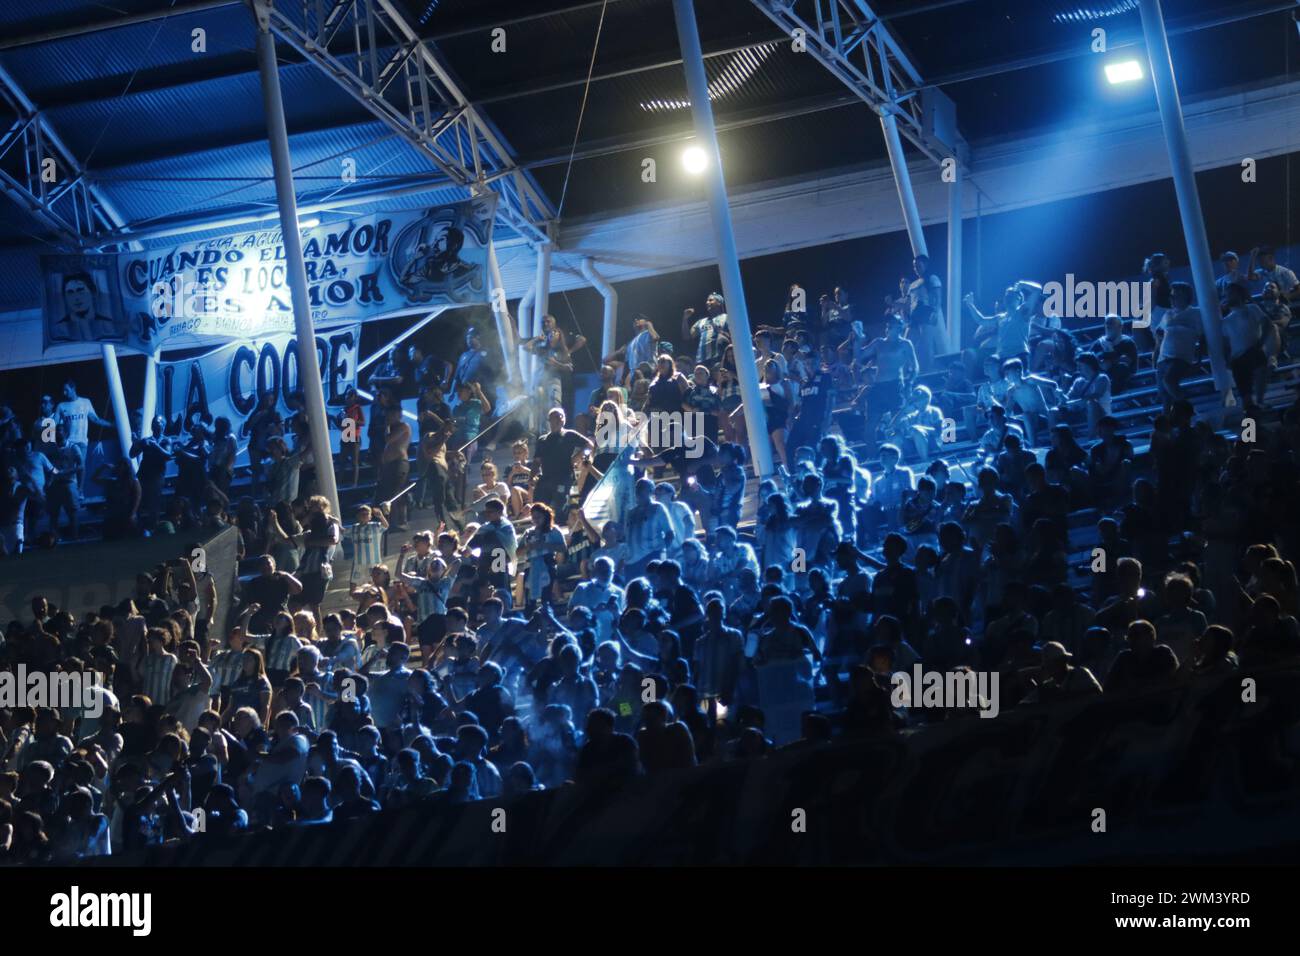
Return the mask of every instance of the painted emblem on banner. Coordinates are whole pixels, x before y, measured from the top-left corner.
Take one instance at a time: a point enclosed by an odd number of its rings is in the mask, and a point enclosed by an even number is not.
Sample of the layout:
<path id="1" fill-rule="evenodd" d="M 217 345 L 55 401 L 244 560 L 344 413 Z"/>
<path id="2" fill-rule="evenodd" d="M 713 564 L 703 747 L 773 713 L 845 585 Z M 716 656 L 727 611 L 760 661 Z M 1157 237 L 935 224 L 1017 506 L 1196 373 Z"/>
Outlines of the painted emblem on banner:
<path id="1" fill-rule="evenodd" d="M 389 264 L 393 278 L 411 303 L 451 302 L 457 304 L 484 300 L 486 295 L 487 251 L 490 240 L 496 196 L 492 194 L 472 201 L 431 209 L 420 219 L 405 226 L 394 239 Z"/>

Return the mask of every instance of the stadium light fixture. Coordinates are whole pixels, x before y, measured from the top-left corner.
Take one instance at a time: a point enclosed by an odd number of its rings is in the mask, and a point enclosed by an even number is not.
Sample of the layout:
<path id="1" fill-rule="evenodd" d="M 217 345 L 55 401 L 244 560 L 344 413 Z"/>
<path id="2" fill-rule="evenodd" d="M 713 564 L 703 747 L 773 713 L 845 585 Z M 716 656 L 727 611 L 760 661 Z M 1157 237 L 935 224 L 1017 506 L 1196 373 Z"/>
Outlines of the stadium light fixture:
<path id="1" fill-rule="evenodd" d="M 681 156 L 683 166 L 690 175 L 701 175 L 708 166 L 708 157 L 706 151 L 698 145 L 692 145 L 684 149 Z"/>
<path id="2" fill-rule="evenodd" d="M 1141 65 L 1138 60 L 1127 60 L 1105 64 L 1105 74 L 1110 84 L 1114 85 L 1136 81 L 1142 79 L 1144 75 Z"/>

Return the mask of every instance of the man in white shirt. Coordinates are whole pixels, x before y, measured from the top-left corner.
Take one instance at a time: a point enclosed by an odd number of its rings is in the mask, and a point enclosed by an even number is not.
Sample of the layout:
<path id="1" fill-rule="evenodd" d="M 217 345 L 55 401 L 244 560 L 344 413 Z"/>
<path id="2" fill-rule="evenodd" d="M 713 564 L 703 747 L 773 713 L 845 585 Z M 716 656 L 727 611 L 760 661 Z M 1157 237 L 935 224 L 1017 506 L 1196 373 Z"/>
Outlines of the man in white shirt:
<path id="1" fill-rule="evenodd" d="M 1084 408 L 1086 413 L 1090 437 L 1096 435 L 1099 421 L 1112 413 L 1113 400 L 1110 377 L 1101 370 L 1100 360 L 1093 353 L 1083 352 L 1076 358 L 1076 366 L 1079 373 L 1066 392 L 1065 399 L 1061 406 L 1062 410 Z"/>
<path id="2" fill-rule="evenodd" d="M 80 487 L 85 490 L 85 465 L 88 449 L 88 427 L 91 423 L 103 427 L 109 427 L 113 424 L 98 415 L 89 399 L 78 396 L 75 383 L 70 380 L 64 383 L 62 391 L 63 400 L 55 408 L 55 420 L 67 430 L 68 444 L 76 446 L 81 453 L 82 471 L 80 478 Z"/>
<path id="3" fill-rule="evenodd" d="M 909 340 L 901 337 L 902 319 L 895 314 L 885 317 L 883 337 L 873 339 L 860 354 L 861 362 L 874 363 L 876 370 L 874 381 L 865 388 L 858 398 L 866 394 L 866 439 L 869 449 L 873 449 L 877 438 L 877 427 L 884 417 L 898 412 L 903 403 L 903 398 L 920 369 L 915 348 Z"/>
<path id="4" fill-rule="evenodd" d="M 370 672 L 369 694 L 374 722 L 384 736 L 386 744 L 400 743 L 400 731 L 403 715 L 403 707 L 408 691 L 409 678 L 413 672 L 405 665 L 410 655 L 410 647 L 404 643 L 389 644 L 386 656 L 387 670 Z"/>
<path id="5" fill-rule="evenodd" d="M 668 557 L 680 561 L 685 540 L 696 537 L 696 523 L 695 514 L 691 507 L 676 499 L 676 490 L 673 485 L 667 482 L 660 482 L 655 489 L 655 499 L 667 508 L 674 530 L 674 541 L 667 551 Z"/>
<path id="6" fill-rule="evenodd" d="M 584 607 L 591 610 L 596 624 L 599 642 L 615 640 L 614 631 L 617 621 L 623 610 L 625 597 L 624 590 L 613 582 L 614 566 L 612 559 L 601 556 L 591 562 L 592 578 L 579 584 L 570 597 L 569 608 Z"/>
<path id="7" fill-rule="evenodd" d="M 1300 281 L 1292 270 L 1277 263 L 1274 249 L 1269 246 L 1262 246 L 1252 250 L 1249 277 L 1252 281 L 1264 284 L 1271 281 L 1277 283 L 1283 298 L 1290 302 L 1300 302 Z M 1258 267 L 1254 266 L 1258 261 Z"/>
<path id="8" fill-rule="evenodd" d="M 912 262 L 916 278 L 904 289 L 909 328 L 907 337 L 914 343 L 922 369 L 930 369 L 936 356 L 948 346 L 943 309 L 943 286 L 939 276 L 929 271 L 929 260 L 927 255 L 917 255 Z"/>
<path id="9" fill-rule="evenodd" d="M 277 714 L 273 722 L 274 740 L 268 753 L 259 759 L 250 784 L 254 800 L 254 813 L 266 823 L 264 805 L 274 800 L 283 784 L 299 784 L 306 775 L 310 745 L 306 737 L 300 731 L 299 717 L 291 711 L 285 710 Z"/>
<path id="10" fill-rule="evenodd" d="M 1019 358 L 1026 364 L 1029 359 L 1029 340 L 1031 328 L 1031 315 L 1025 305 L 1023 291 L 1017 287 L 1010 287 L 1004 295 L 1004 311 L 990 316 L 982 314 L 975 305 L 974 295 L 968 292 L 962 302 L 982 326 L 993 329 L 997 355 L 1001 363 L 1013 358 Z"/>
<path id="11" fill-rule="evenodd" d="M 625 580 L 630 580 L 643 574 L 649 561 L 663 558 L 665 551 L 673 547 L 675 540 L 674 524 L 667 508 L 654 498 L 655 486 L 653 481 L 643 477 L 637 481 L 635 488 L 636 504 L 629 512 L 626 520 L 627 530 L 628 560 L 625 569 Z"/>
<path id="12" fill-rule="evenodd" d="M 141 666 L 142 690 L 152 703 L 166 704 L 172 697 L 172 673 L 179 659 L 165 649 L 168 633 L 160 628 L 149 628 L 146 635 L 147 651 Z"/>
<path id="13" fill-rule="evenodd" d="M 1157 365 L 1157 384 L 1167 410 L 1176 401 L 1183 397 L 1180 382 L 1196 368 L 1198 347 L 1202 334 L 1202 321 L 1200 311 L 1192 306 L 1193 292 L 1189 283 L 1175 282 L 1170 287 L 1172 307 L 1163 317 L 1155 331 L 1158 342 Z"/>

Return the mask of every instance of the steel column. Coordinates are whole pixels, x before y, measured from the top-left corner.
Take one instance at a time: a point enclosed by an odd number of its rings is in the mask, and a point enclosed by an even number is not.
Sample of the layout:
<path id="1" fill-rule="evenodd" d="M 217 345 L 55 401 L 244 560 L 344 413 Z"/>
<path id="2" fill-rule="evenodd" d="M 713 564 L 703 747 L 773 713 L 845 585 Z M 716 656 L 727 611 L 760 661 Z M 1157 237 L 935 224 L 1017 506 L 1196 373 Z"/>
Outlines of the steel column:
<path id="1" fill-rule="evenodd" d="M 892 111 L 882 110 L 880 117 L 890 163 L 903 212 L 913 256 L 928 255 L 920 217 L 898 128 L 896 117 Z"/>
<path id="2" fill-rule="evenodd" d="M 146 356 L 146 361 L 141 408 L 142 412 L 142 419 L 140 437 L 144 438 L 152 436 L 152 421 L 156 414 L 157 396 L 157 381 L 158 353 L 152 353 Z"/>
<path id="3" fill-rule="evenodd" d="M 1230 378 L 1224 351 L 1218 295 L 1209 245 L 1185 129 L 1181 104 L 1159 0 L 1140 0 L 1140 12 L 1157 103 L 1166 140 L 1198 307 L 1202 320 L 1215 385 L 1225 396 L 1229 394 Z"/>
<path id="4" fill-rule="evenodd" d="M 517 367 L 517 352 L 506 301 L 504 285 L 494 243 L 488 243 L 488 264 L 491 284 L 490 301 L 503 358 L 504 368 L 508 383 L 512 385 L 517 384 L 519 377 L 519 371 Z"/>
<path id="5" fill-rule="evenodd" d="M 958 163 L 954 168 L 955 180 L 948 184 L 948 270 L 947 287 L 948 351 L 961 351 L 962 347 L 962 187 L 963 171 Z"/>
<path id="6" fill-rule="evenodd" d="M 322 381 L 316 366 L 315 339 L 293 181 L 293 170 L 278 72 L 274 37 L 270 31 L 268 4 L 255 0 L 254 11 L 257 22 L 256 47 L 285 253 L 285 263 L 290 287 L 298 349 L 299 384 L 303 391 L 313 457 L 319 490 L 329 502 L 334 515 L 341 517 Z"/>
<path id="7" fill-rule="evenodd" d="M 584 257 L 581 262 L 581 270 L 583 275 L 602 296 L 604 307 L 603 311 L 601 356 L 609 355 L 616 349 L 618 295 L 612 284 L 596 270 L 593 260 L 589 257 Z"/>
<path id="8" fill-rule="evenodd" d="M 122 384 L 115 345 L 110 343 L 101 343 L 101 350 L 113 413 L 115 425 L 123 458 L 130 462 L 130 448 L 132 441 L 129 413 Z"/>
<path id="9" fill-rule="evenodd" d="M 547 242 L 539 245 L 536 269 L 536 280 L 531 337 L 535 338 L 543 334 L 544 316 L 548 313 L 552 251 L 551 243 Z M 531 374 L 530 388 L 535 390 L 540 383 L 543 367 L 543 362 L 540 356 L 533 356 L 530 366 Z M 550 409 L 539 409 L 543 421 Z"/>
<path id="10" fill-rule="evenodd" d="M 708 156 L 707 182 L 708 200 L 728 318 L 743 405 L 743 410 L 755 472 L 761 479 L 774 474 L 772 452 L 760 390 L 752 337 L 715 129 L 693 0 L 673 0 L 674 13 L 695 130 L 698 143 Z"/>

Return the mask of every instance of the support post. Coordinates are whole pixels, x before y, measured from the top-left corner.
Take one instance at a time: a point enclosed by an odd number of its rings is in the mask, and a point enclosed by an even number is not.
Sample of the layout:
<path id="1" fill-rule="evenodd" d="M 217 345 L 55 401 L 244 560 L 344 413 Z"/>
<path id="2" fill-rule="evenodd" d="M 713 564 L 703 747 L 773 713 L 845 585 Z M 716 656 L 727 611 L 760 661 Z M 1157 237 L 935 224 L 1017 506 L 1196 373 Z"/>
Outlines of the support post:
<path id="1" fill-rule="evenodd" d="M 129 414 L 118 365 L 115 345 L 108 343 L 101 343 L 101 349 L 113 412 L 114 422 L 123 458 L 131 462 L 130 449 L 132 441 Z"/>
<path id="2" fill-rule="evenodd" d="M 536 269 L 536 280 L 531 337 L 537 337 L 543 335 L 544 316 L 548 314 L 552 249 L 550 242 L 539 245 Z M 530 387 L 535 391 L 540 383 L 543 369 L 541 356 L 533 356 L 531 364 L 532 376 Z M 550 409 L 539 409 L 543 422 Z"/>
<path id="3" fill-rule="evenodd" d="M 141 408 L 142 408 L 142 420 L 140 436 L 146 438 L 152 436 L 152 422 L 156 414 L 157 396 L 157 381 L 158 353 L 152 353 L 146 356 L 146 361 Z"/>
<path id="4" fill-rule="evenodd" d="M 287 130 L 279 79 L 274 37 L 270 31 L 269 6 L 264 0 L 254 0 L 253 10 L 257 23 L 256 48 L 285 254 L 299 353 L 299 383 L 304 395 L 313 458 L 319 491 L 329 502 L 334 516 L 341 515 L 321 377 L 317 372 L 315 358 L 315 334 L 308 295 L 308 284 L 303 255 Z"/>
<path id="5" fill-rule="evenodd" d="M 955 178 L 948 186 L 948 266 L 946 311 L 948 320 L 948 347 L 950 351 L 960 352 L 962 348 L 962 208 L 962 182 L 963 172 L 958 164 L 954 166 Z"/>
<path id="6" fill-rule="evenodd" d="M 503 358 L 504 369 L 509 385 L 517 385 L 519 377 L 517 351 L 506 303 L 505 291 L 494 243 L 488 243 L 488 263 L 491 283 L 490 301 Z"/>
<path id="7" fill-rule="evenodd" d="M 1204 335 L 1216 387 L 1225 397 L 1229 394 L 1230 380 L 1223 343 L 1219 302 L 1208 240 L 1185 129 L 1182 110 L 1161 8 L 1159 0 L 1140 0 L 1140 13 L 1154 89 L 1168 151 L 1197 303 L 1203 324 Z"/>
<path id="8" fill-rule="evenodd" d="M 882 109 L 880 117 L 889 159 L 900 200 L 913 256 L 928 255 L 920 217 L 898 128 L 895 113 Z"/>
<path id="9" fill-rule="evenodd" d="M 618 295 L 612 284 L 596 270 L 593 260 L 586 256 L 581 263 L 581 270 L 584 276 L 602 296 L 604 302 L 601 357 L 611 354 L 616 348 Z"/>
<path id="10" fill-rule="evenodd" d="M 522 343 L 532 337 L 533 304 L 535 299 L 536 285 L 535 280 L 525 292 L 518 305 L 517 323 L 518 327 L 518 341 Z M 530 394 L 534 383 L 533 355 L 524 350 L 521 343 L 518 351 L 521 374 L 521 383 L 525 393 Z"/>
<path id="11" fill-rule="evenodd" d="M 718 145 L 693 0 L 673 0 L 673 7 L 697 143 L 707 154 L 708 166 L 706 171 L 709 208 L 738 375 L 744 415 L 755 472 L 760 479 L 774 474 L 772 452 L 760 391 L 755 354 Z"/>

